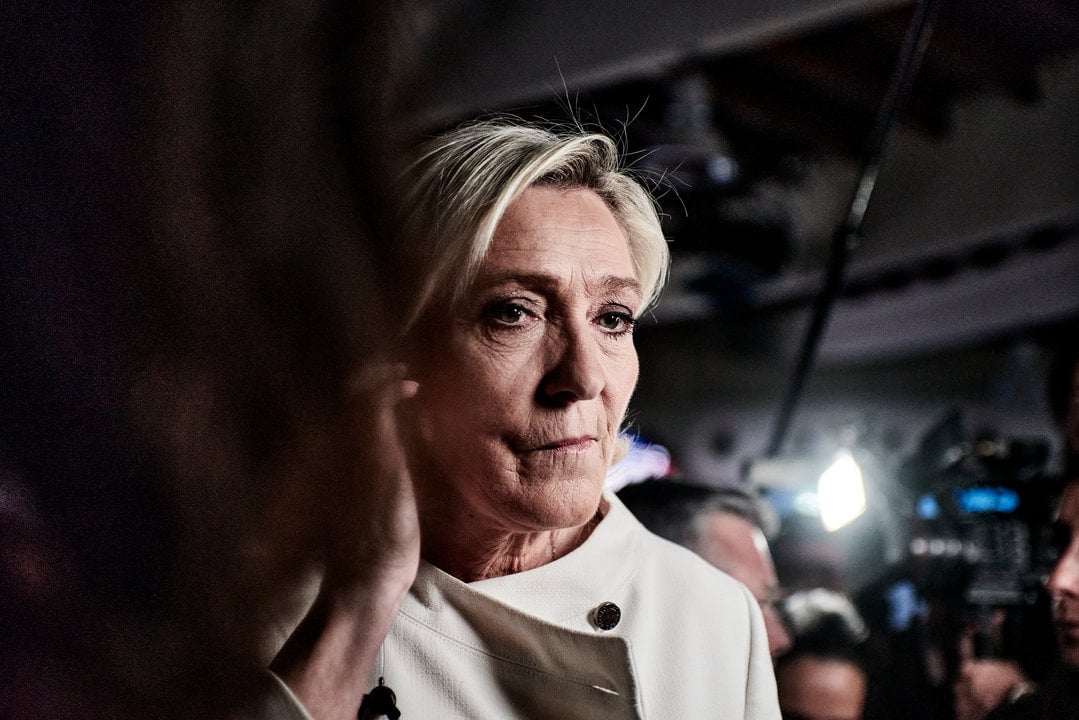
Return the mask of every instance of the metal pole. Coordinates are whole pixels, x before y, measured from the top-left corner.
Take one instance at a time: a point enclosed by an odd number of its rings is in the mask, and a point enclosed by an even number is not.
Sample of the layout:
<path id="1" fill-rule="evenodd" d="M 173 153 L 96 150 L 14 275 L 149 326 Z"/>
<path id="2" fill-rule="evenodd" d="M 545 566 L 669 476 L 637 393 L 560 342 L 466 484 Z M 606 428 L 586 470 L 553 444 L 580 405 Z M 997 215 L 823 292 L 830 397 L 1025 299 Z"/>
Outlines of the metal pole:
<path id="1" fill-rule="evenodd" d="M 795 371 L 781 404 L 767 452 L 768 457 L 777 457 L 783 449 L 795 409 L 802 396 L 806 380 L 814 362 L 833 306 L 843 287 L 845 270 L 851 254 L 860 244 L 863 219 L 875 186 L 882 157 L 892 134 L 896 119 L 907 101 L 912 83 L 928 45 L 941 0 L 920 0 L 907 31 L 896 67 L 869 137 L 868 150 L 862 163 L 858 182 L 850 201 L 846 218 L 833 237 L 824 284 L 814 303 L 813 312 Z"/>

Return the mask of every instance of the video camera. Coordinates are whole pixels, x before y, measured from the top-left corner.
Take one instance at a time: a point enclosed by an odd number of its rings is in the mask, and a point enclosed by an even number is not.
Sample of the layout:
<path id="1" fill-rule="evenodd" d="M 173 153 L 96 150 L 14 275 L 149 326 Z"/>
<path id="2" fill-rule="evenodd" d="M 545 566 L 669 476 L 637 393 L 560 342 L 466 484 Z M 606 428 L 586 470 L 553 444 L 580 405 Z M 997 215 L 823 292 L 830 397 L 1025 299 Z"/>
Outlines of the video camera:
<path id="1" fill-rule="evenodd" d="M 1051 570 L 1054 558 L 1050 536 L 1051 520 L 1058 484 L 1046 472 L 1051 446 L 1044 440 L 1002 439 L 984 435 L 967 440 L 959 414 L 952 413 L 926 433 L 917 452 L 900 468 L 899 483 L 914 495 L 914 515 L 910 529 L 908 562 L 912 578 L 923 593 L 956 597 L 969 606 L 998 607 L 1032 605 L 1038 600 L 1042 578 Z"/>

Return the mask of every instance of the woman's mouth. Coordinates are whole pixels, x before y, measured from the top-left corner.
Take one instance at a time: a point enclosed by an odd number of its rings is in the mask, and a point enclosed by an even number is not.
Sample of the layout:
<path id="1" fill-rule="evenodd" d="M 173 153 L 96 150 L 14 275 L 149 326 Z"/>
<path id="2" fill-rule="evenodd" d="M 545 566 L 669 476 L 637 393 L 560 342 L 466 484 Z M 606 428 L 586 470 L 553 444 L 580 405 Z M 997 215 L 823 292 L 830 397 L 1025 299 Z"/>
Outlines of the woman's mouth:
<path id="1" fill-rule="evenodd" d="M 560 453 L 579 453 L 588 451 L 597 443 L 596 438 L 589 436 L 575 437 L 563 438 L 531 448 L 530 451 L 537 452 L 542 451 Z"/>

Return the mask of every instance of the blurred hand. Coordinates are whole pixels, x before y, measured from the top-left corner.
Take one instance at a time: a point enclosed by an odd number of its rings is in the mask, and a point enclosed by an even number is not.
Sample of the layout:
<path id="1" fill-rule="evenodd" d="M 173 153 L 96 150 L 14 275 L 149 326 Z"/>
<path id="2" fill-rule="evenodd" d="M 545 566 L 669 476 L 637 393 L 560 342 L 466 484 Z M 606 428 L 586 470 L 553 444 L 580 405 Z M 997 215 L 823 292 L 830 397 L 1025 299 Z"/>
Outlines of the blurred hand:
<path id="1" fill-rule="evenodd" d="M 956 720 L 983 720 L 989 712 L 1006 700 L 1011 690 L 1022 683 L 1027 682 L 1027 677 L 1015 663 L 1003 660 L 966 658 L 961 664 L 958 678 L 953 688 Z"/>
<path id="2" fill-rule="evenodd" d="M 345 424 L 344 464 L 350 471 L 329 484 L 336 490 L 326 506 L 326 571 L 317 600 L 270 667 L 287 684 L 313 717 L 323 720 L 355 718 L 362 696 L 368 689 L 380 647 L 411 584 L 418 568 L 420 543 L 418 516 L 410 474 L 397 429 L 397 404 L 416 393 L 416 384 L 404 379 L 405 367 L 379 363 L 364 370 L 352 385 Z"/>
<path id="3" fill-rule="evenodd" d="M 352 470 L 338 486 L 340 496 L 332 500 L 328 545 L 330 549 L 324 585 L 329 590 L 347 592 L 353 586 L 366 587 L 370 582 L 395 583 L 399 590 L 407 591 L 415 576 L 419 560 L 420 537 L 415 497 L 406 457 L 398 434 L 397 409 L 400 402 L 415 395 L 417 384 L 404 378 L 405 366 L 382 363 L 365 368 L 352 384 L 347 422 L 351 441 L 346 459 Z"/>

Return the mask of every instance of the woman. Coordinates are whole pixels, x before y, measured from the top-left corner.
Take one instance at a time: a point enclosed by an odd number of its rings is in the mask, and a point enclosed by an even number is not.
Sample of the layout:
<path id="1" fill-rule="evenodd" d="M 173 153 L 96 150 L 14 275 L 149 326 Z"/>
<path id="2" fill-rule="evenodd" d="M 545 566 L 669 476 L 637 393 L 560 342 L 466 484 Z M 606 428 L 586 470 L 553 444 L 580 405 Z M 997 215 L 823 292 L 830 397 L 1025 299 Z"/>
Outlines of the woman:
<path id="1" fill-rule="evenodd" d="M 396 428 L 386 409 L 395 405 L 400 449 L 390 442 L 379 484 L 393 500 L 384 516 L 391 560 L 331 582 L 273 667 L 314 717 L 348 716 L 359 681 L 355 657 L 369 658 L 403 587 L 414 529 L 408 497 L 407 475 L 414 490 L 422 560 L 382 647 L 382 661 L 361 687 L 370 688 L 383 676 L 406 718 L 704 718 L 779 718 L 761 610 L 744 588 L 688 552 L 648 534 L 602 484 L 619 451 L 618 433 L 639 373 L 632 333 L 636 320 L 658 295 L 667 267 L 667 249 L 651 198 L 619 167 L 613 142 L 601 135 L 559 134 L 528 127 L 484 122 L 458 129 L 430 142 L 408 174 L 401 248 L 415 275 L 400 354 L 405 369 L 380 391 L 388 443 Z M 344 609 L 359 605 L 374 622 L 360 623 Z M 408 474 L 397 471 L 401 450 L 408 459 Z"/>

